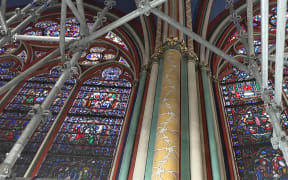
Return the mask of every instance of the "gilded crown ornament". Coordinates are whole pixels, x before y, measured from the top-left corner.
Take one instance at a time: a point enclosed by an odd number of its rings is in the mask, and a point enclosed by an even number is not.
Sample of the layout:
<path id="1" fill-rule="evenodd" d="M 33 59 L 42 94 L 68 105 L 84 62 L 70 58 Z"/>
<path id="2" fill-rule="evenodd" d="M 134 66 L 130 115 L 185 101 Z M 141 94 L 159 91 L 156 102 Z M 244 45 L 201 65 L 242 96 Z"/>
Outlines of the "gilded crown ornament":
<path id="1" fill-rule="evenodd" d="M 177 37 L 170 37 L 172 38 L 167 38 L 165 42 L 158 48 L 157 48 L 155 52 L 152 56 L 151 58 L 153 59 L 157 59 L 161 57 L 165 51 L 171 49 L 175 49 L 179 51 L 182 55 L 188 57 L 185 59 L 189 60 L 192 60 L 193 62 L 198 63 L 199 61 L 197 56 L 193 50 L 194 49 L 188 49 L 184 40 L 180 41 L 179 41 Z"/>

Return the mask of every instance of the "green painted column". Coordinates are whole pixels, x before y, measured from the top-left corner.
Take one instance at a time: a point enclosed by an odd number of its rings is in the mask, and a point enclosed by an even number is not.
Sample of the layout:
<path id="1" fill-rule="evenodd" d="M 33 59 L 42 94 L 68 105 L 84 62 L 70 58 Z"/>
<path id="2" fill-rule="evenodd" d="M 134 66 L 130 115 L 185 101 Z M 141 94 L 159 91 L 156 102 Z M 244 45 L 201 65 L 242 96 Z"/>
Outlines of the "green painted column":
<path id="1" fill-rule="evenodd" d="M 136 135 L 137 127 L 140 113 L 143 97 L 145 86 L 146 81 L 147 73 L 148 72 L 144 71 L 140 73 L 139 85 L 138 87 L 136 100 L 135 102 L 132 116 L 128 133 L 127 139 L 124 150 L 124 153 L 122 157 L 122 161 L 121 163 L 119 176 L 119 180 L 127 180 L 131 161 L 131 159 L 133 152 L 134 143 Z"/>
<path id="2" fill-rule="evenodd" d="M 145 170 L 147 158 L 148 149 L 149 145 L 149 140 L 151 127 L 153 110 L 154 106 L 154 102 L 156 90 L 157 81 L 158 77 L 159 62 L 157 60 L 153 61 L 152 59 L 152 62 L 149 81 L 146 100 L 144 108 L 143 118 L 141 128 L 137 151 L 137 155 L 136 157 L 133 175 L 133 180 L 143 180 L 145 175 Z"/>
<path id="3" fill-rule="evenodd" d="M 188 77 L 186 57 L 183 57 L 181 61 L 181 172 L 180 170 L 182 180 L 187 180 L 191 179 L 190 170 L 190 163 L 191 159 L 189 151 L 190 145 L 189 123 L 189 106 L 188 90 Z"/>
<path id="4" fill-rule="evenodd" d="M 158 115 L 160 100 L 160 95 L 162 83 L 163 62 L 164 61 L 159 61 L 158 77 L 156 87 L 156 92 L 154 100 L 154 105 L 153 109 L 151 127 L 149 141 L 149 145 L 148 149 L 147 156 L 145 171 L 145 175 L 144 179 L 147 180 L 151 180 L 152 172 L 153 159 L 154 155 L 154 151 L 156 136 L 157 125 Z"/>
<path id="5" fill-rule="evenodd" d="M 203 86 L 204 94 L 205 109 L 207 124 L 209 141 L 209 145 L 211 161 L 212 171 L 213 180 L 219 180 L 221 179 L 220 175 L 219 162 L 217 151 L 216 139 L 215 136 L 214 123 L 213 116 L 212 111 L 213 113 L 211 102 L 211 98 L 209 88 L 209 79 L 207 73 L 207 71 L 203 70 L 201 72 Z"/>

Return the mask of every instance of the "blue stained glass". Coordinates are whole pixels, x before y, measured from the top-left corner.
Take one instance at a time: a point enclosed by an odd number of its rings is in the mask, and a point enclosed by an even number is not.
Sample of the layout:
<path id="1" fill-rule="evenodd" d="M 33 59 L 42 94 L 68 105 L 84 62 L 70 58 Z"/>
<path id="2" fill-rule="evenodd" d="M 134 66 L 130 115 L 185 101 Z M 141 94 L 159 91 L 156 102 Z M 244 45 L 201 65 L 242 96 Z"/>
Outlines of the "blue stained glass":
<path id="1" fill-rule="evenodd" d="M 80 28 L 79 25 L 71 24 L 66 24 L 66 29 L 65 36 L 68 37 L 77 37 L 81 34 L 79 32 Z M 60 25 L 54 25 L 47 27 L 44 31 L 44 35 L 49 36 L 59 36 L 60 34 Z"/>
<path id="2" fill-rule="evenodd" d="M 103 58 L 103 54 L 101 53 L 91 53 L 89 54 L 85 57 L 89 60 L 93 61 L 97 60 L 101 60 Z"/>
<path id="3" fill-rule="evenodd" d="M 57 25 L 57 23 L 53 21 L 42 21 L 35 24 L 36 29 L 37 28 L 46 28 L 50 26 Z"/>
<path id="4" fill-rule="evenodd" d="M 277 153 L 271 151 L 270 139 L 272 135 L 272 124 L 269 117 L 265 111 L 265 107 L 261 98 L 258 94 L 259 86 L 254 80 L 249 80 L 249 76 L 232 66 L 228 66 L 227 68 L 223 68 L 223 74 L 220 89 L 221 89 L 222 97 L 225 113 L 227 117 L 227 123 L 229 127 L 230 135 L 234 153 L 234 158 L 237 163 L 237 167 L 240 179 L 269 179 L 278 176 L 284 179 L 288 177 L 286 169 L 287 168 L 281 153 L 278 149 Z M 281 116 L 281 124 L 283 128 L 287 130 L 287 116 L 285 111 Z M 272 82 L 268 81 L 268 89 L 272 89 Z M 286 170 L 279 169 L 280 163 L 284 166 L 280 166 Z M 286 84 L 283 87 L 285 93 Z M 263 146 L 268 148 L 261 149 Z M 259 46 L 261 42 L 257 42 Z M 254 155 L 258 152 L 258 156 Z"/>
<path id="5" fill-rule="evenodd" d="M 115 80 L 119 79 L 119 75 L 120 76 L 122 72 L 120 68 L 116 67 L 112 67 L 105 69 L 102 73 L 102 78 L 106 80 Z"/>
<path id="6" fill-rule="evenodd" d="M 121 56 L 119 59 L 119 61 L 120 63 L 129 67 L 130 67 L 130 66 L 126 59 L 125 59 Z"/>
<path id="7" fill-rule="evenodd" d="M 131 86 L 127 86 L 127 80 L 118 78 L 105 84 L 106 80 L 102 77 L 95 77 L 84 82 L 79 91 L 69 111 L 68 115 L 65 119 L 60 129 L 57 134 L 51 149 L 38 174 L 39 177 L 62 178 L 72 177 L 77 178 L 85 178 L 90 177 L 96 179 L 107 179 L 111 168 L 116 149 L 119 139 L 126 110 L 128 104 L 131 91 Z"/>
<path id="8" fill-rule="evenodd" d="M 26 50 L 25 52 L 24 50 L 20 52 L 17 56 L 22 60 L 23 60 L 25 63 L 27 59 L 27 55 Z"/>
<path id="9" fill-rule="evenodd" d="M 128 47 L 127 46 L 120 37 L 111 31 L 109 32 L 108 32 L 106 36 L 105 37 L 105 38 L 110 40 L 116 43 L 126 50 L 128 50 Z"/>
<path id="10" fill-rule="evenodd" d="M 6 62 L 0 62 L 0 87 L 4 85 L 13 78 L 16 74 L 16 73 L 11 71 L 10 68 L 14 66 L 15 64 L 16 63 L 12 61 L 8 61 Z"/>
<path id="11" fill-rule="evenodd" d="M 5 52 L 6 52 L 6 48 L 2 47 L 1 49 L 0 47 L 0 52 L 1 54 Z"/>
<path id="12" fill-rule="evenodd" d="M 276 32 L 277 18 L 277 7 L 275 7 L 271 9 L 269 15 L 269 31 L 272 32 Z M 261 26 L 261 16 L 262 15 L 258 14 L 253 17 L 254 24 L 253 22 L 254 27 L 256 27 L 260 28 Z M 288 25 L 286 22 L 286 31 L 288 31 Z M 286 12 L 286 16 L 287 18 L 287 14 Z M 287 21 L 288 23 L 288 18 Z"/>
<path id="13" fill-rule="evenodd" d="M 23 33 L 27 35 L 38 36 L 42 36 L 42 31 L 37 30 L 35 31 L 30 31 Z"/>
<path id="14" fill-rule="evenodd" d="M 17 93 L 5 108 L 3 112 L 0 114 L 1 130 L 4 130 L 0 134 L 0 141 L 1 145 L 0 150 L 1 157 L 3 152 L 9 152 L 13 144 L 20 136 L 24 128 L 26 127 L 30 120 L 30 117 L 27 116 L 28 112 L 31 110 L 33 105 L 42 103 L 57 80 L 61 74 L 57 72 L 60 71 L 58 67 L 52 69 L 50 73 L 37 75 L 29 79 Z M 38 128 L 31 138 L 24 150 L 21 157 L 18 159 L 14 168 L 17 176 L 23 176 L 34 156 L 40 145 L 44 139 L 46 134 L 50 128 L 52 124 L 54 119 L 61 109 L 62 105 L 60 106 L 53 104 L 50 109 L 52 113 L 52 117 L 46 121 L 41 121 L 41 122 Z M 72 85 L 67 85 L 62 88 L 62 91 L 56 96 L 63 101 L 67 98 Z M 41 81 L 38 79 L 41 78 Z"/>

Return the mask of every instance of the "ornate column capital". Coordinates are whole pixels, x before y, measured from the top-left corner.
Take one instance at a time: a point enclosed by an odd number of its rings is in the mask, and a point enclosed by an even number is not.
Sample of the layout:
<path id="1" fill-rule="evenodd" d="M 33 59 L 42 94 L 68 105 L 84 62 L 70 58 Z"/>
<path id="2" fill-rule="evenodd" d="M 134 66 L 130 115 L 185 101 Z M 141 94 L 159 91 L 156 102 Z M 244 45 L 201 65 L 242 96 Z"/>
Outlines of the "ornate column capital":
<path id="1" fill-rule="evenodd" d="M 200 62 L 199 61 L 197 56 L 193 50 L 187 48 L 185 40 L 179 41 L 177 37 L 170 37 L 172 38 L 167 38 L 165 42 L 158 48 L 156 50 L 154 54 L 153 54 L 151 59 L 156 59 L 156 60 L 161 58 L 165 51 L 170 50 L 168 49 L 173 49 L 177 50 L 181 53 L 182 57 L 186 57 L 185 59 L 189 60 L 187 61 L 191 60 L 196 63 Z"/>

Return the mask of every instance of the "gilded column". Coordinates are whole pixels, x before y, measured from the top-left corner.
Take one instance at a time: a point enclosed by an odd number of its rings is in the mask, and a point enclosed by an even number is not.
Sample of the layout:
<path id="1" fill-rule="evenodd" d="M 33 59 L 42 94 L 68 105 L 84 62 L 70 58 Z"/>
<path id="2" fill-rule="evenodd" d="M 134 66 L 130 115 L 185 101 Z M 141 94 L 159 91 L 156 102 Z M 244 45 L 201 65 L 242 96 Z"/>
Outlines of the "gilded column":
<path id="1" fill-rule="evenodd" d="M 153 180 L 167 179 L 168 180 L 179 179 L 179 167 L 180 131 L 180 82 L 181 78 L 180 74 L 181 52 L 178 48 L 180 43 L 175 39 L 170 39 L 164 44 L 166 48 L 162 48 L 164 53 L 162 57 L 163 63 L 162 85 L 161 89 L 160 98 L 160 103 L 158 115 L 156 138 L 154 153 L 152 175 Z"/>

